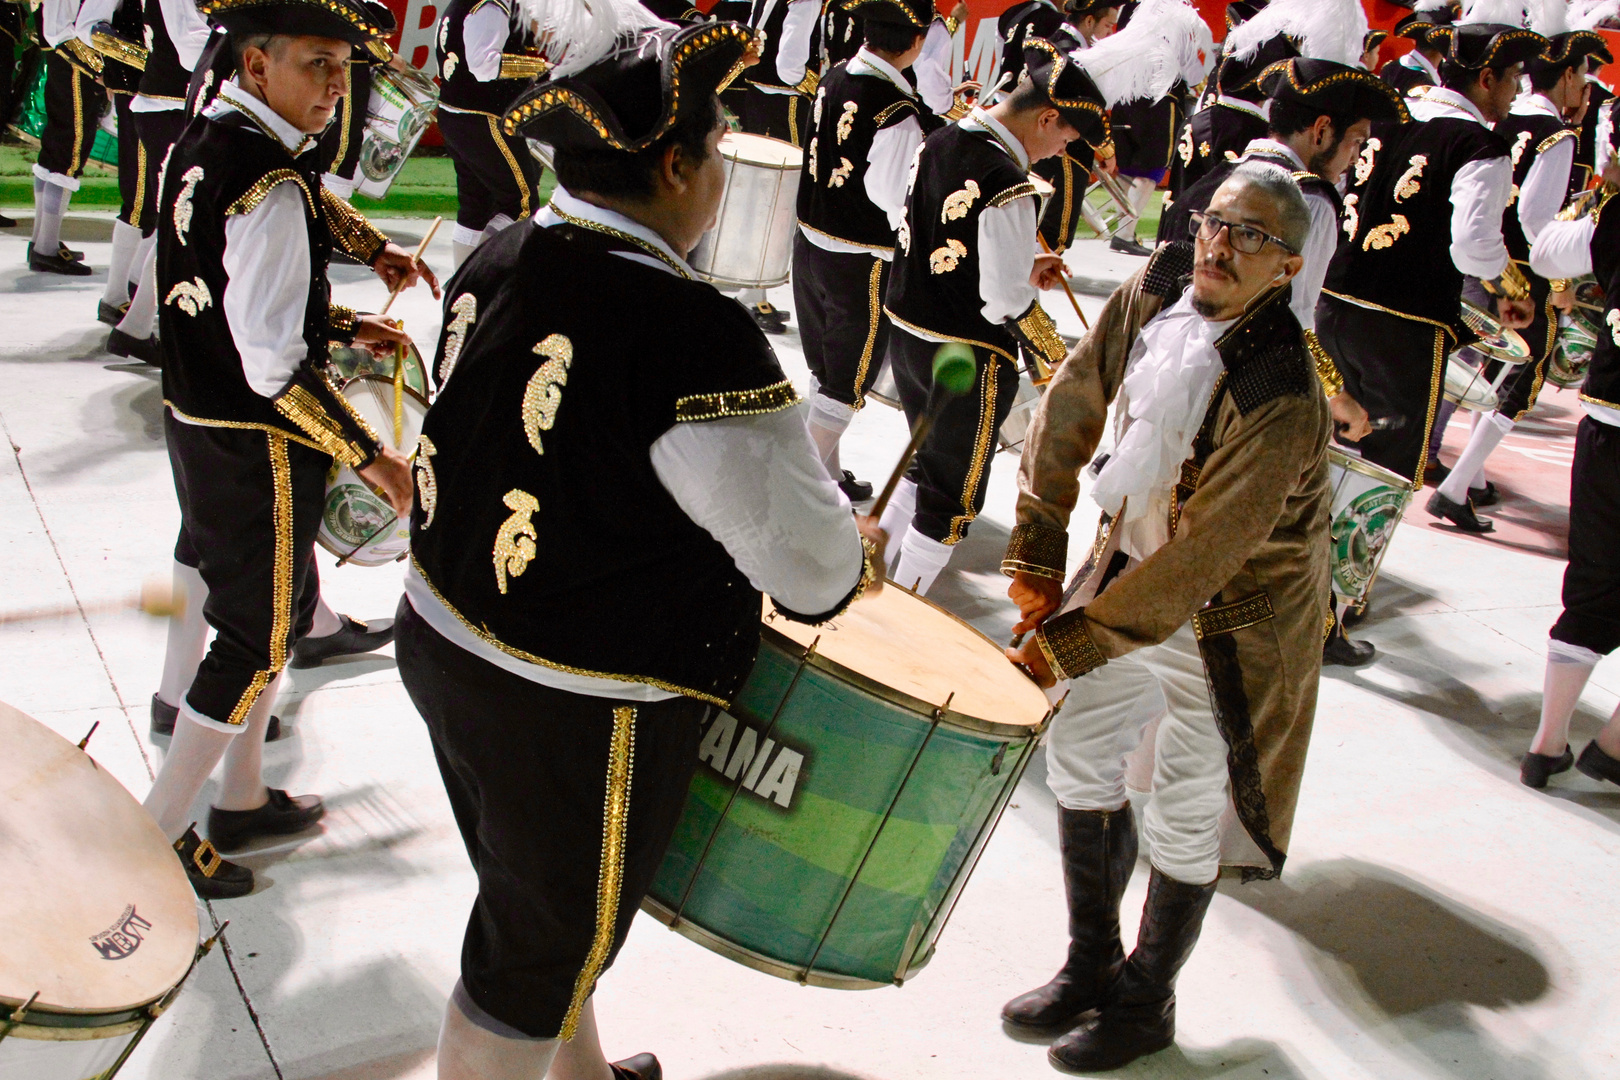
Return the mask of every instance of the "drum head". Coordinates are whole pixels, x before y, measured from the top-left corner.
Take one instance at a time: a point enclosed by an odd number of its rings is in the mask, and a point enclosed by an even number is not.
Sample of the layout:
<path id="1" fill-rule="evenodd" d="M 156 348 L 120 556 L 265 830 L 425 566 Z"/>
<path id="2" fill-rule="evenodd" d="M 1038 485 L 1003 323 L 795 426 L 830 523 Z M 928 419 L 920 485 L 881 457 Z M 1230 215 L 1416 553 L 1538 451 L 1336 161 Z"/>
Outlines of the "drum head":
<path id="1" fill-rule="evenodd" d="M 1497 360 L 1512 364 L 1522 364 L 1531 358 L 1530 349 L 1517 331 L 1503 327 L 1496 319 L 1465 301 L 1461 306 L 1461 317 L 1465 325 L 1480 338 L 1471 346 L 1477 351 Z"/>
<path id="2" fill-rule="evenodd" d="M 0 1004 L 14 1008 L 38 991 L 37 1007 L 60 1012 L 101 1013 L 136 1007 L 163 996 L 183 978 L 192 963 L 198 939 L 196 899 L 174 851 L 152 819 L 128 791 L 73 744 L 17 710 L 0 703 L 0 820 L 0 880 L 4 880 L 9 931 L 0 938 Z"/>
<path id="3" fill-rule="evenodd" d="M 391 380 L 395 361 L 393 357 L 377 358 L 367 348 L 333 343 L 329 351 L 330 363 L 344 381 L 367 375 L 380 377 Z M 406 387 L 426 401 L 428 395 L 428 384 L 425 362 L 413 342 L 406 349 L 404 359 L 404 379 Z"/>
<path id="4" fill-rule="evenodd" d="M 1468 410 L 1488 412 L 1497 409 L 1499 399 L 1485 375 L 1483 368 L 1474 368 L 1453 356 L 1448 359 L 1444 382 L 1444 397 L 1461 407 Z"/>
<path id="5" fill-rule="evenodd" d="M 790 143 L 760 135 L 740 132 L 731 132 L 722 137 L 719 145 L 722 155 L 729 160 L 768 167 L 797 170 L 803 165 L 803 152 Z"/>
<path id="6" fill-rule="evenodd" d="M 949 711 L 986 723 L 1038 729 L 1051 708 L 1040 688 L 1006 659 L 1001 648 L 966 623 L 916 595 L 890 584 L 876 596 L 855 601 L 845 613 L 825 625 L 811 626 L 781 618 L 766 600 L 767 631 L 774 630 L 802 647 L 817 639 L 816 655 L 870 682 L 938 707 L 950 700 Z"/>
<path id="7" fill-rule="evenodd" d="M 1330 445 L 1327 450 L 1330 465 L 1362 474 L 1388 486 L 1399 489 L 1410 489 L 1410 483 L 1407 479 L 1385 468 L 1356 455 L 1348 453 L 1338 447 Z"/>

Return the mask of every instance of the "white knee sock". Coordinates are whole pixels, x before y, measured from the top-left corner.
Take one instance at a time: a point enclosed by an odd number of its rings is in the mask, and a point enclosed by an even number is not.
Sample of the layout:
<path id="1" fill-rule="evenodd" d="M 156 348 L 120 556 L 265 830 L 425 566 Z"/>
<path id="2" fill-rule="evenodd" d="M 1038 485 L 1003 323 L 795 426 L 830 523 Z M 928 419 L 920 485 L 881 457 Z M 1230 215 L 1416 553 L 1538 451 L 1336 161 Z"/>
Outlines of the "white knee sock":
<path id="1" fill-rule="evenodd" d="M 128 286 L 131 268 L 137 255 L 142 238 L 140 228 L 115 219 L 113 226 L 112 249 L 109 262 L 108 279 L 102 300 L 109 305 L 120 306 L 129 299 Z"/>
<path id="2" fill-rule="evenodd" d="M 152 234 L 144 236 L 140 239 L 133 261 L 126 269 L 127 287 L 124 296 L 131 299 L 138 288 L 142 270 L 155 249 L 156 235 L 155 230 Z"/>
<path id="3" fill-rule="evenodd" d="M 901 478 L 879 521 L 880 528 L 887 534 L 887 556 L 891 569 L 897 562 L 903 542 L 915 513 L 917 483 L 909 478 Z M 891 579 L 899 581 L 891 572 Z"/>
<path id="4" fill-rule="evenodd" d="M 35 189 L 36 215 L 34 235 L 34 246 L 36 253 L 43 256 L 57 254 L 60 244 L 60 230 L 72 192 L 48 181 L 36 181 L 37 185 Z"/>
<path id="5" fill-rule="evenodd" d="M 842 471 L 839 456 L 839 442 L 854 416 L 854 409 L 817 391 L 811 395 L 807 421 L 807 429 L 825 468 L 829 476 L 836 481 L 842 477 Z"/>
<path id="6" fill-rule="evenodd" d="M 1550 756 L 1561 755 L 1567 746 L 1570 722 L 1582 692 L 1601 656 L 1591 650 L 1555 640 L 1549 640 L 1547 663 L 1544 676 L 1544 691 L 1540 722 L 1530 747 L 1532 752 Z"/>
<path id="7" fill-rule="evenodd" d="M 342 628 L 342 621 L 321 596 L 318 600 L 310 632 L 307 636 L 313 638 L 325 637 L 335 633 Z"/>
<path id="8" fill-rule="evenodd" d="M 487 224 L 481 235 L 481 242 L 489 240 L 514 223 L 514 219 L 502 212 L 494 216 Z"/>
<path id="9" fill-rule="evenodd" d="M 231 742 L 242 734 L 222 731 L 199 722 L 189 707 L 182 707 L 176 723 L 173 739 L 152 787 L 143 804 L 170 842 L 178 840 L 195 819 L 193 806 L 204 784 Z"/>
<path id="10" fill-rule="evenodd" d="M 744 289 L 737 294 L 738 301 L 748 307 L 753 307 L 767 299 L 765 290 L 755 289 Z"/>
<path id="11" fill-rule="evenodd" d="M 203 614 L 203 607 L 208 595 L 208 590 L 197 570 L 177 562 L 173 566 L 173 581 L 176 598 L 183 597 L 184 610 L 170 618 L 163 672 L 157 696 L 166 704 L 177 707 L 194 680 L 206 648 L 209 629 Z"/>
<path id="12" fill-rule="evenodd" d="M 155 243 L 142 264 L 138 287 L 128 310 L 117 328 L 132 337 L 142 341 L 153 336 L 157 313 L 158 301 L 155 274 Z"/>
<path id="13" fill-rule="evenodd" d="M 469 1017 L 457 1002 L 465 993 L 459 982 L 447 1005 L 438 1043 L 437 1080 L 544 1080 L 559 1046 L 559 1040 L 516 1037 L 501 1034 Z"/>
<path id="14" fill-rule="evenodd" d="M 233 737 L 225 752 L 221 787 L 215 806 L 225 810 L 252 810 L 264 805 L 267 800 L 267 790 L 262 777 L 262 757 L 269 720 L 276 700 L 280 679 L 279 674 L 268 682 L 250 711 L 243 731 Z"/>
<path id="15" fill-rule="evenodd" d="M 595 1021 L 593 999 L 587 999 L 582 1009 L 575 1035 L 570 1041 L 560 1043 L 547 1080 L 613 1080 L 614 1075 L 601 1048 L 598 1029 Z"/>
<path id="16" fill-rule="evenodd" d="M 38 250 L 38 243 L 41 224 L 43 216 L 42 207 L 46 182 L 40 177 L 36 175 L 32 181 L 32 185 L 34 201 L 34 213 L 30 241 Z"/>
<path id="17" fill-rule="evenodd" d="M 926 595 L 950 559 L 953 548 L 923 535 L 914 527 L 907 531 L 899 550 L 898 559 L 891 555 L 892 564 L 889 576 L 897 583 L 921 595 Z"/>
<path id="18" fill-rule="evenodd" d="M 1476 421 L 1467 446 L 1438 490 L 1444 497 L 1458 503 L 1465 501 L 1470 487 L 1483 488 L 1483 472 L 1485 461 L 1507 433 L 1513 429 L 1515 422 L 1501 414 L 1493 412 Z"/>

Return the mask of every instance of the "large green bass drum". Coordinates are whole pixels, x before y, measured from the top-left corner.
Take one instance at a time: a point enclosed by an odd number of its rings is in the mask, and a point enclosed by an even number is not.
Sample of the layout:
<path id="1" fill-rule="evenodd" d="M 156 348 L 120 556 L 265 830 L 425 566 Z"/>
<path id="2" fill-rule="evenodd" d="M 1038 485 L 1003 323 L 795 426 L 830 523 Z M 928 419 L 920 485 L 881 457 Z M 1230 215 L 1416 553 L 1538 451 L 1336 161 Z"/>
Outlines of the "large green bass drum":
<path id="1" fill-rule="evenodd" d="M 714 713 L 700 745 L 699 766 L 667 857 L 642 907 L 654 917 L 718 953 L 770 974 L 820 986 L 862 988 L 901 983 L 923 966 L 1051 715 L 1046 697 L 991 641 L 949 613 L 892 584 L 823 627 L 810 627 L 783 619 L 767 606 L 759 660 L 730 711 Z"/>

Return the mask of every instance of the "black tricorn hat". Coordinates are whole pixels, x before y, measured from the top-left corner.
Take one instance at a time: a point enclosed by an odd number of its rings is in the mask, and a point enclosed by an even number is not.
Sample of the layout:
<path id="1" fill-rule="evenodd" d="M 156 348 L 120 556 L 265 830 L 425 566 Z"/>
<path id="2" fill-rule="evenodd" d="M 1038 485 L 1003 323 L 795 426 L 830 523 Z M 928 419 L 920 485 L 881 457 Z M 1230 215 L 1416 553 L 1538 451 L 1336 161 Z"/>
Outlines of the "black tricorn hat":
<path id="1" fill-rule="evenodd" d="M 1469 70 L 1500 69 L 1539 57 L 1548 46 L 1548 39 L 1528 29 L 1499 23 L 1463 23 L 1447 27 L 1446 58 Z"/>
<path id="2" fill-rule="evenodd" d="M 391 13 L 386 24 L 381 21 L 380 6 L 361 0 L 199 0 L 198 11 L 202 16 L 231 34 L 262 34 L 324 37 L 361 45 L 386 36 L 394 30 Z"/>
<path id="3" fill-rule="evenodd" d="M 845 11 L 864 20 L 911 27 L 926 32 L 934 17 L 934 5 L 932 0 L 843 0 L 842 5 Z"/>
<path id="4" fill-rule="evenodd" d="M 1369 50 L 1385 41 L 1389 36 L 1389 32 L 1379 29 L 1371 29 L 1364 35 L 1362 48 L 1364 53 Z"/>
<path id="5" fill-rule="evenodd" d="M 1269 0 L 1233 0 L 1227 4 L 1225 12 L 1225 22 L 1228 32 L 1253 17 L 1266 7 Z"/>
<path id="6" fill-rule="evenodd" d="M 1027 74 L 1036 85 L 1043 89 L 1064 120 L 1095 146 L 1107 135 L 1106 100 L 1090 76 L 1055 45 L 1042 38 L 1028 38 L 1023 48 Z"/>
<path id="7" fill-rule="evenodd" d="M 1541 55 L 1526 61 L 1526 73 L 1542 72 L 1578 65 L 1583 58 L 1590 56 L 1595 60 L 1594 66 L 1611 63 L 1614 59 L 1604 38 L 1593 30 L 1576 30 L 1553 35 L 1548 41 L 1548 45 Z"/>
<path id="8" fill-rule="evenodd" d="M 754 30 L 733 22 L 707 22 L 680 26 L 663 25 L 636 33 L 634 40 L 581 71 L 557 80 L 543 75 L 513 103 L 504 116 L 504 129 L 510 135 L 523 135 L 557 147 L 610 149 L 628 152 L 641 151 L 667 134 L 683 113 L 725 89 L 745 67 L 745 57 L 759 37 Z"/>
<path id="9" fill-rule="evenodd" d="M 1420 47 L 1441 52 L 1447 47 L 1452 16 L 1450 10 L 1432 10 L 1405 16 L 1394 25 L 1394 35 L 1414 41 Z"/>
<path id="10" fill-rule="evenodd" d="M 1262 76 L 1273 65 L 1284 60 L 1299 56 L 1299 50 L 1295 42 L 1282 33 L 1261 44 L 1252 57 L 1241 61 L 1228 54 L 1223 54 L 1215 78 L 1216 86 L 1219 93 L 1252 101 L 1258 103 L 1266 95 L 1260 84 Z"/>
<path id="11" fill-rule="evenodd" d="M 1260 79 L 1270 99 L 1320 109 L 1324 114 L 1376 121 L 1408 121 L 1410 117 L 1401 95 L 1392 85 L 1368 70 L 1318 58 L 1293 58 L 1276 63 Z"/>

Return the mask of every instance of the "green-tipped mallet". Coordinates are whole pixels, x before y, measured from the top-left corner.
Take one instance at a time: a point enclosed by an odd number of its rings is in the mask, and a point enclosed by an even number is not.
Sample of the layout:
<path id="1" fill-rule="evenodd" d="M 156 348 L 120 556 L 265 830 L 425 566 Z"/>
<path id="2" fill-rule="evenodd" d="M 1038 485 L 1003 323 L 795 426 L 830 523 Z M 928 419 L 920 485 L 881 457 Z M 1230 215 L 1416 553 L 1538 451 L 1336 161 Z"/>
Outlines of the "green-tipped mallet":
<path id="1" fill-rule="evenodd" d="M 968 392 L 976 381 L 978 369 L 977 361 L 971 347 L 960 343 L 945 343 L 936 350 L 932 367 L 933 383 L 924 413 L 918 418 L 907 447 L 869 513 L 872 518 L 881 518 L 892 495 L 945 403 L 951 398 Z"/>

